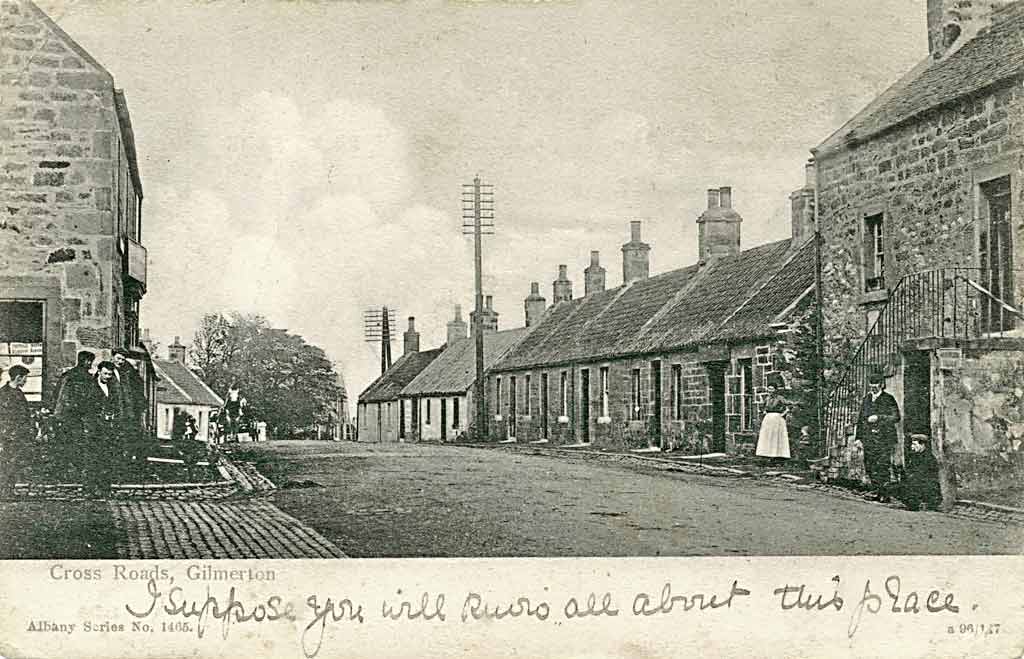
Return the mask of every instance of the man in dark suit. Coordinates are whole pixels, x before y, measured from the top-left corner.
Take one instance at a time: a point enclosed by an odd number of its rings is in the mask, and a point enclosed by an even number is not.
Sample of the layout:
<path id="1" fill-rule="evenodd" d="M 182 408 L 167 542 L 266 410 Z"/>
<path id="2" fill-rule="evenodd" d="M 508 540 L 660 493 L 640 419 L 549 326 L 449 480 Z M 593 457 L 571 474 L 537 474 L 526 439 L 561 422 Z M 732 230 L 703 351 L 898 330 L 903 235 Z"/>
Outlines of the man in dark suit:
<path id="1" fill-rule="evenodd" d="M 899 408 L 895 398 L 884 390 L 885 380 L 881 374 L 874 374 L 869 379 L 869 392 L 863 402 L 858 421 L 856 435 L 863 448 L 865 469 L 878 499 L 886 502 L 889 497 L 888 491 L 891 457 L 898 438 L 896 425 L 901 419 Z"/>
<path id="2" fill-rule="evenodd" d="M 122 405 L 121 394 L 114 375 L 115 369 L 113 362 L 105 361 L 98 363 L 96 377 L 84 400 L 84 411 L 86 415 L 86 440 L 83 447 L 85 454 L 85 486 L 94 493 L 108 490 L 111 482 L 112 471 L 120 449 L 120 429 L 118 424 L 122 414 Z"/>
<path id="3" fill-rule="evenodd" d="M 115 367 L 114 376 L 118 383 L 121 396 L 122 415 L 120 421 L 121 431 L 126 439 L 134 439 L 140 434 L 142 426 L 142 419 L 146 408 L 145 387 L 142 378 L 136 369 L 128 360 L 129 354 L 127 350 L 123 348 L 114 349 L 112 361 Z"/>
<path id="4" fill-rule="evenodd" d="M 21 389 L 27 381 L 29 370 L 22 365 L 14 365 L 8 371 L 9 382 L 0 388 L 0 480 L 9 485 L 20 454 L 35 436 L 35 427 L 27 400 Z"/>
<path id="5" fill-rule="evenodd" d="M 87 410 L 95 385 L 91 370 L 95 355 L 89 351 L 80 351 L 77 356 L 77 365 L 61 375 L 54 389 L 52 407 L 57 427 L 58 440 L 62 459 L 67 464 L 81 465 L 85 457 L 83 453 L 83 445 L 86 440 L 87 428 L 90 422 Z"/>

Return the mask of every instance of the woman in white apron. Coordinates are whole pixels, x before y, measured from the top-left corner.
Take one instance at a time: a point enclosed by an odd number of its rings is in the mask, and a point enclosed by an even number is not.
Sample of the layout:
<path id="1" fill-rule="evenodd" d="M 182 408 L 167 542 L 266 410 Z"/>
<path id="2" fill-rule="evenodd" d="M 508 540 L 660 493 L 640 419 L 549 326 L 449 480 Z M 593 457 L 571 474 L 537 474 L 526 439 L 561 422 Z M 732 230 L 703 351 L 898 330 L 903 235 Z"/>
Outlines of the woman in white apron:
<path id="1" fill-rule="evenodd" d="M 768 393 L 765 402 L 765 413 L 761 423 L 758 441 L 755 452 L 757 456 L 778 459 L 786 459 L 791 458 L 786 416 L 789 410 L 789 406 L 783 397 L 777 393 L 778 381 L 774 380 L 769 382 L 767 386 Z"/>

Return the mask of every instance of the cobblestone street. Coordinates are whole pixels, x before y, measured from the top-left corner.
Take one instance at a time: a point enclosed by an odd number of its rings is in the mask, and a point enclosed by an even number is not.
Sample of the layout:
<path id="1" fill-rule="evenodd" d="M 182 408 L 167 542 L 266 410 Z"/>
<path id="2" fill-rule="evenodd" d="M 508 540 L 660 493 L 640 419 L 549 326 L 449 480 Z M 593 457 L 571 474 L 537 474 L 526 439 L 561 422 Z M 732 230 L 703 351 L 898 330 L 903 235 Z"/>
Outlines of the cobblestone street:
<path id="1" fill-rule="evenodd" d="M 0 538 L 0 559 L 35 558 L 141 559 L 256 558 L 342 558 L 346 555 L 323 536 L 263 499 L 246 499 L 234 501 L 194 501 L 125 500 L 103 501 L 81 499 L 73 501 L 44 500 L 0 502 L 0 527 L 18 531 L 4 533 Z"/>
<path id="2" fill-rule="evenodd" d="M 121 538 L 116 546 L 118 557 L 132 559 L 169 558 L 178 559 L 201 558 L 342 558 L 344 554 L 322 536 L 264 500 L 236 502 L 176 502 L 118 501 L 110 503 L 116 525 L 121 532 Z"/>

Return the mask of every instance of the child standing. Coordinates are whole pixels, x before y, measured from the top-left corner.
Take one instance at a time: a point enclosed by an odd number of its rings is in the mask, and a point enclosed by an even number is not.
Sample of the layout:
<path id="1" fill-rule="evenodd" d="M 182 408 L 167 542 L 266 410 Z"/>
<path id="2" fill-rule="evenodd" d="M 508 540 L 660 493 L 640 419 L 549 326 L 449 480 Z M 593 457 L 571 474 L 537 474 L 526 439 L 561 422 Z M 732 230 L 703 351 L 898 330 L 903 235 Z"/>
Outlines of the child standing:
<path id="1" fill-rule="evenodd" d="M 911 444 L 905 460 L 905 479 L 901 487 L 902 499 L 909 509 L 915 511 L 919 510 L 922 503 L 927 505 L 929 509 L 937 510 L 942 500 L 937 460 L 933 454 L 929 436 L 914 433 L 911 437 Z"/>

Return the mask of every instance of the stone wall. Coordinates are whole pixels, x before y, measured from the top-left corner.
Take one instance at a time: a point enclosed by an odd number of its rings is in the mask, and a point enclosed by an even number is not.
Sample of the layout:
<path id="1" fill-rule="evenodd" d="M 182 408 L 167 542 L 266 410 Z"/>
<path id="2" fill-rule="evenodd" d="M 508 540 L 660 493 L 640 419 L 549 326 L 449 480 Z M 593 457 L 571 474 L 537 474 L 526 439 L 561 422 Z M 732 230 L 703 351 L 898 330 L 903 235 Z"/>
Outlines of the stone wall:
<path id="1" fill-rule="evenodd" d="M 891 288 L 903 275 L 943 266 L 976 266 L 978 248 L 975 209 L 978 198 L 977 185 L 989 177 L 1010 174 L 1013 180 L 1013 221 L 1017 264 L 1024 263 L 1024 189 L 1020 182 L 1024 169 L 1024 86 L 1018 81 L 925 114 L 900 127 L 844 147 L 835 153 L 817 153 L 820 219 L 823 240 L 823 284 L 825 329 L 827 336 L 863 337 L 868 311 L 872 308 L 862 282 L 863 218 L 867 214 L 883 213 L 886 238 L 885 282 Z"/>
<path id="2" fill-rule="evenodd" d="M 581 420 L 583 405 L 581 371 L 588 370 L 590 391 L 589 439 L 594 445 L 611 449 L 641 448 L 653 446 L 696 453 L 710 451 L 713 426 L 709 362 L 719 362 L 725 387 L 723 423 L 726 431 L 726 450 L 732 452 L 753 452 L 762 411 L 766 377 L 781 370 L 783 341 L 726 348 L 714 348 L 710 356 L 697 351 L 647 355 L 579 365 L 492 374 L 488 378 L 491 439 L 503 440 L 509 436 L 509 390 L 511 379 L 515 377 L 517 398 L 516 439 L 521 442 L 546 439 L 553 444 L 569 444 L 585 441 Z M 740 359 L 752 359 L 755 388 L 754 426 L 741 428 L 739 413 L 739 390 L 729 391 L 741 373 Z M 652 364 L 661 361 L 661 394 L 660 437 L 657 431 L 655 395 Z M 543 431 L 541 392 L 544 373 L 548 376 L 547 435 Z M 681 411 L 674 410 L 673 391 L 674 370 L 677 366 L 680 374 Z M 608 407 L 606 416 L 602 405 L 601 370 L 608 368 Z M 562 372 L 567 376 L 568 414 L 562 416 L 560 386 Z M 639 410 L 633 411 L 633 370 L 640 372 Z M 500 377 L 501 399 L 496 402 L 495 389 Z M 528 392 L 523 389 L 527 373 L 532 381 Z"/>
<path id="3" fill-rule="evenodd" d="M 4 26 L 0 56 L 0 95 L 4 99 L 0 129 L 0 243 L 0 275 L 8 282 L 0 297 L 18 296 L 17 277 L 27 281 L 47 281 L 60 286 L 59 308 L 48 308 L 47 313 L 61 315 L 61 351 L 46 353 L 48 385 L 61 369 L 73 365 L 75 352 L 88 348 L 105 357 L 120 339 L 125 324 L 122 284 L 123 258 L 117 243 L 118 225 L 128 226 L 126 215 L 138 207 L 128 170 L 128 158 L 115 107 L 113 78 L 27 2 L 6 0 L 0 3 L 0 18 Z"/>
<path id="4" fill-rule="evenodd" d="M 1024 481 L 1024 350 L 988 350 L 973 348 L 964 351 L 962 366 L 957 370 L 938 371 L 941 375 L 940 398 L 933 402 L 933 426 L 936 421 L 944 425 L 944 442 L 946 455 L 954 467 L 960 497 L 970 499 L 985 491 L 1021 488 Z"/>

